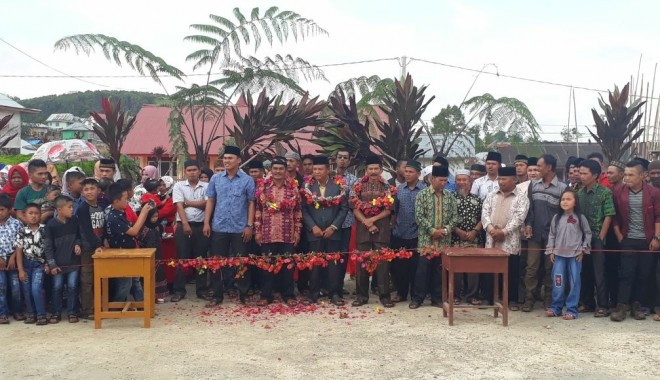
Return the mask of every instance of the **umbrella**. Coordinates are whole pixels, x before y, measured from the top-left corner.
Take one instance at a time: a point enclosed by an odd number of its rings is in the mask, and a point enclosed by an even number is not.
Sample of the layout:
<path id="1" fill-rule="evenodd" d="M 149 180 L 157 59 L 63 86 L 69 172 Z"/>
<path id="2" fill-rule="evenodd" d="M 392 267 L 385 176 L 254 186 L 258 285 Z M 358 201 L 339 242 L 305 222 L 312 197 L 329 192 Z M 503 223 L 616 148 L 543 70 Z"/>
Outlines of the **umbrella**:
<path id="1" fill-rule="evenodd" d="M 32 159 L 40 159 L 48 163 L 55 164 L 88 161 L 95 161 L 103 157 L 94 145 L 83 140 L 77 139 L 59 140 L 45 143 L 39 147 L 32 157 Z"/>

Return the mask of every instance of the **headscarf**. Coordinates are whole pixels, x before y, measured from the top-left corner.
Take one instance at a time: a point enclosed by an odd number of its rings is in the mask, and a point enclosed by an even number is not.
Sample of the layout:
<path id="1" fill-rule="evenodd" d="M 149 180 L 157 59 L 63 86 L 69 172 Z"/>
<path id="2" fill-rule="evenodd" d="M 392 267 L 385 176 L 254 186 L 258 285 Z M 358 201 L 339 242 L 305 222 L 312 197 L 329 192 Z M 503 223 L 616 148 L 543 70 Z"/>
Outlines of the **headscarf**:
<path id="1" fill-rule="evenodd" d="M 166 192 L 162 195 L 169 194 L 172 192 L 174 183 L 174 179 L 170 176 L 164 176 L 159 180 L 163 181 L 166 187 Z"/>
<path id="2" fill-rule="evenodd" d="M 78 172 L 84 174 L 82 175 L 86 175 L 84 171 L 79 167 L 78 166 L 74 166 L 69 169 L 66 170 L 62 177 L 62 193 L 66 195 L 70 195 L 69 194 L 67 179 L 67 174 L 73 172 Z"/>
<path id="3" fill-rule="evenodd" d="M 206 174 L 210 182 L 211 177 L 215 174 L 214 173 L 211 169 L 206 168 L 201 170 L 202 173 Z"/>
<path id="4" fill-rule="evenodd" d="M 8 194 L 12 201 L 13 202 L 15 200 L 17 192 L 22 188 L 29 184 L 29 177 L 27 172 L 24 168 L 19 165 L 12 165 L 8 172 L 8 183 L 2 188 L 2 193 Z M 22 186 L 18 187 L 13 187 L 11 180 L 12 177 L 15 172 L 19 173 L 23 182 Z"/>
<path id="5" fill-rule="evenodd" d="M 142 174 L 144 175 L 146 174 L 151 179 L 157 179 L 158 173 L 158 168 L 154 166 L 150 165 L 146 165 L 142 170 Z"/>

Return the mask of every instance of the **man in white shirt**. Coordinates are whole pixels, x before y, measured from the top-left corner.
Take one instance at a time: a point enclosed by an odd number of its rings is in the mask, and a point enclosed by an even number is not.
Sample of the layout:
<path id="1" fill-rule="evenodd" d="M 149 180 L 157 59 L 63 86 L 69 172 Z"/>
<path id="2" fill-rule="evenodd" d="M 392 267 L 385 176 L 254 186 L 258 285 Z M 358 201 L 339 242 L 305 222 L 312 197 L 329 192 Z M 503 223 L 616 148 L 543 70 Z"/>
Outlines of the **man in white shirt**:
<path id="1" fill-rule="evenodd" d="M 177 259 L 192 259 L 198 257 L 207 257 L 209 246 L 209 238 L 205 236 L 203 232 L 206 202 L 206 191 L 208 184 L 198 180 L 201 172 L 198 162 L 194 160 L 187 160 L 184 164 L 185 181 L 177 182 L 173 188 L 173 201 L 177 208 L 177 227 L 175 233 L 175 242 Z M 186 296 L 186 273 L 181 267 L 177 267 L 174 285 L 174 294 L 171 299 L 172 302 L 178 302 Z M 206 284 L 203 276 L 197 275 L 196 282 L 196 297 L 205 299 Z"/>
<path id="2" fill-rule="evenodd" d="M 499 152 L 488 152 L 486 159 L 486 170 L 487 174 L 483 177 L 476 179 L 472 186 L 471 193 L 476 195 L 483 201 L 489 193 L 499 190 L 498 177 L 498 171 L 501 166 L 502 157 Z"/>

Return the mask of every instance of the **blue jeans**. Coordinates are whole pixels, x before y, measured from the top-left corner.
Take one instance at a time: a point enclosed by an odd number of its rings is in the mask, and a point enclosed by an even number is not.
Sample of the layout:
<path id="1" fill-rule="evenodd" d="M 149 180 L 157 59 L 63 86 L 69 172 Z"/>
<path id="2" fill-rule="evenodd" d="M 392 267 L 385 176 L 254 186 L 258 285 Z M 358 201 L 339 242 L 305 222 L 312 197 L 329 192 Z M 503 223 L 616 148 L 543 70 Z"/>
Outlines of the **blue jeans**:
<path id="1" fill-rule="evenodd" d="M 563 257 L 555 255 L 555 260 L 552 269 L 552 279 L 553 283 L 552 292 L 552 303 L 550 308 L 556 315 L 560 315 L 565 304 L 566 308 L 566 312 L 578 318 L 578 305 L 580 297 L 581 281 L 580 275 L 582 263 L 577 261 L 576 257 Z M 569 294 L 566 297 L 566 289 L 567 281 L 570 286 Z"/>
<path id="2" fill-rule="evenodd" d="M 46 318 L 46 313 L 44 287 L 43 285 L 45 276 L 44 268 L 42 263 L 35 261 L 24 259 L 23 264 L 24 270 L 27 276 L 26 281 L 22 282 L 22 286 L 27 312 L 31 316 L 36 316 L 38 318 Z"/>
<path id="3" fill-rule="evenodd" d="M 110 278 L 111 296 L 111 302 L 125 302 L 128 298 L 129 294 L 133 295 L 134 300 L 139 302 L 144 300 L 144 295 L 143 288 L 140 282 L 140 278 Z"/>
<path id="4" fill-rule="evenodd" d="M 57 316 L 61 315 L 63 306 L 63 288 L 66 281 L 67 291 L 68 289 L 67 298 L 67 310 L 69 315 L 78 315 L 78 297 L 79 275 L 79 270 L 75 270 L 67 273 L 59 273 L 53 277 L 53 314 Z"/>
<path id="5" fill-rule="evenodd" d="M 21 287 L 18 275 L 18 271 L 14 270 L 9 271 L 7 270 L 0 270 L 0 317 L 7 316 L 11 313 L 21 313 L 23 310 L 21 300 Z M 11 291 L 11 309 L 8 301 L 8 291 Z"/>

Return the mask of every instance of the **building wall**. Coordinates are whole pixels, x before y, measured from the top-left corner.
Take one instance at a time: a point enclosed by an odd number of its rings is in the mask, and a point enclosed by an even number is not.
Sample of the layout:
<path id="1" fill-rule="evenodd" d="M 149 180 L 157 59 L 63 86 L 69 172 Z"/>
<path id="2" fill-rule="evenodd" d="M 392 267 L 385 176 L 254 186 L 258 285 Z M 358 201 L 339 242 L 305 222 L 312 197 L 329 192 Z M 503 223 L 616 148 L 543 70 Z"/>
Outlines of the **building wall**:
<path id="1" fill-rule="evenodd" d="M 66 131 L 62 131 L 62 139 L 65 140 L 73 139 L 77 139 L 79 138 L 83 140 L 87 140 L 89 138 L 88 133 L 89 132 L 83 131 L 68 131 L 64 130 Z M 80 136 L 82 137 L 77 137 Z"/>

